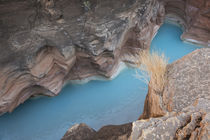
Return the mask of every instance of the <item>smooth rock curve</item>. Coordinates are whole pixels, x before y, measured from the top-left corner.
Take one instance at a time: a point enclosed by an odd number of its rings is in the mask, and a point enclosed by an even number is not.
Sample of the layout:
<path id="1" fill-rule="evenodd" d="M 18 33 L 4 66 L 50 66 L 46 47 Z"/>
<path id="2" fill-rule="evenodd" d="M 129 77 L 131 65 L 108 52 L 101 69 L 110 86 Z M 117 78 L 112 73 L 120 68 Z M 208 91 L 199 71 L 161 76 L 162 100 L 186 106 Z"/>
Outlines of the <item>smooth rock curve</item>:
<path id="1" fill-rule="evenodd" d="M 0 1 L 0 93 L 0 114 L 7 112 L 11 112 L 20 104 L 31 97 L 40 95 L 55 96 L 58 94 L 65 83 L 70 80 L 81 80 L 93 76 L 100 76 L 108 78 L 112 77 L 119 67 L 121 62 L 133 62 L 129 56 L 135 55 L 137 51 L 149 48 L 152 39 L 163 22 L 164 14 L 164 9 L 163 4 L 155 0 L 121 0 L 117 1 L 109 0 L 104 1 L 90 0 L 89 8 L 82 1 L 74 0 L 7 0 L 5 1 Z"/>

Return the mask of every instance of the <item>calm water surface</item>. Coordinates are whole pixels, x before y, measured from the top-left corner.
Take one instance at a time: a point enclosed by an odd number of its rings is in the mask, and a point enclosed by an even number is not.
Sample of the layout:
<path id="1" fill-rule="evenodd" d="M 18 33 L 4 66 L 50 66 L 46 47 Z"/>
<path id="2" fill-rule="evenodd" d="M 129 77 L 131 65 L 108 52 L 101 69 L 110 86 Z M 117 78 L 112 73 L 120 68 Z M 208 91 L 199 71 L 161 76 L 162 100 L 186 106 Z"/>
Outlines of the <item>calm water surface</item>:
<path id="1" fill-rule="evenodd" d="M 11 114 L 7 113 L 0 117 L 0 140 L 58 140 L 62 137 L 69 127 L 76 123 L 85 123 L 95 129 L 98 129 L 104 125 L 113 124 L 120 124 L 130 122 L 136 120 L 142 112 L 147 90 L 147 85 L 135 77 L 136 73 L 135 69 L 126 69 L 117 77 L 111 81 L 92 81 L 83 85 L 70 85 L 65 86 L 59 96 L 51 98 L 47 97 L 43 97 L 38 99 L 25 101 L 25 103 L 21 105 Z M 172 62 L 176 60 L 198 48 L 197 46 L 184 43 L 179 39 L 182 32 L 180 28 L 176 26 L 168 24 L 164 24 L 160 29 L 153 41 L 151 46 L 152 50 L 157 50 L 165 53 L 168 58 L 170 58 L 169 62 Z"/>

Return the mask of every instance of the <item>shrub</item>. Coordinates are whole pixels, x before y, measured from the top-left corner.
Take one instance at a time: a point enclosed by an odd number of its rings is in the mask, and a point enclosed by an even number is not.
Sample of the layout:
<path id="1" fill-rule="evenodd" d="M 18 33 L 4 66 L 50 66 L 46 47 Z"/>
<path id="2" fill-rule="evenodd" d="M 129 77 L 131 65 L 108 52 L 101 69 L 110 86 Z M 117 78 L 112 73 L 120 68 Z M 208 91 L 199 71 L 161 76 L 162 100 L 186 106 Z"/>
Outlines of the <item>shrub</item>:
<path id="1" fill-rule="evenodd" d="M 149 79 L 150 79 L 150 83 L 149 85 L 151 89 L 152 87 L 155 91 L 159 92 L 162 92 L 165 84 L 166 79 L 165 75 L 166 71 L 166 67 L 168 63 L 168 61 L 165 56 L 164 54 L 160 54 L 160 55 L 156 52 L 143 51 L 144 52 L 139 53 L 138 57 L 139 57 L 137 64 L 138 68 L 140 69 L 142 74 L 138 74 L 138 78 L 143 79 L 144 82 L 149 83 Z"/>
<path id="2" fill-rule="evenodd" d="M 91 3 L 90 2 L 85 0 L 83 3 L 83 6 L 87 12 L 88 11 L 91 9 Z"/>

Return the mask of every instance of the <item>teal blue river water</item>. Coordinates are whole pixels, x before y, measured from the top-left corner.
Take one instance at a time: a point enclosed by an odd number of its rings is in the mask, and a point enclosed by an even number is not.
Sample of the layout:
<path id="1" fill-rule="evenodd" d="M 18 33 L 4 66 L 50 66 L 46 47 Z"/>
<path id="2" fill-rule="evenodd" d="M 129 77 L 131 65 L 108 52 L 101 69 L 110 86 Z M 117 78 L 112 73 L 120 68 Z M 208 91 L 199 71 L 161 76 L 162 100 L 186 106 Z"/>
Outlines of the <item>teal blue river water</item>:
<path id="1" fill-rule="evenodd" d="M 147 84 L 139 80 L 135 77 L 136 73 L 135 69 L 128 68 L 119 73 L 121 74 L 111 81 L 92 81 L 86 84 L 80 85 L 71 85 L 73 84 L 66 85 L 58 96 L 52 98 L 46 97 L 42 97 L 38 99 L 32 99 L 19 106 L 14 112 L 0 116 L 0 140 L 58 140 L 62 137 L 69 127 L 76 123 L 85 123 L 97 130 L 104 125 L 113 124 L 120 124 L 130 122 L 135 120 L 139 117 L 143 110 L 144 101 L 147 93 Z M 170 58 L 169 62 L 172 62 L 200 47 L 184 43 L 179 39 L 182 32 L 180 28 L 176 26 L 168 24 L 164 24 L 160 29 L 152 42 L 151 49 L 161 51 L 159 52 L 164 52 L 167 57 Z"/>

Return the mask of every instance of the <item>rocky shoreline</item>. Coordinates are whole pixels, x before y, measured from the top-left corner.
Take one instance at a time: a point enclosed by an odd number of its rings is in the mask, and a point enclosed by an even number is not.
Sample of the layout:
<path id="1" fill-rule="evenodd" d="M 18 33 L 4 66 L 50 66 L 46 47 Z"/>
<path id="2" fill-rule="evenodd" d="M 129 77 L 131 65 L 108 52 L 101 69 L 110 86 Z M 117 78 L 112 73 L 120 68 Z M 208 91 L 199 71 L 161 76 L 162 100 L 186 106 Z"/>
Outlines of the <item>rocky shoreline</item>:
<path id="1" fill-rule="evenodd" d="M 120 125 L 110 125 L 102 127 L 100 130 L 96 131 L 84 124 L 77 124 L 70 128 L 63 137 L 62 140 L 90 140 L 94 139 L 107 140 L 123 140 L 130 139 L 135 140 L 140 139 L 149 140 L 153 139 L 158 140 L 162 140 L 177 139 L 181 140 L 186 139 L 197 139 L 208 140 L 210 135 L 210 77 L 210 48 L 202 48 L 204 49 L 199 49 L 191 53 L 177 61 L 173 63 L 168 65 L 167 76 L 167 83 L 165 86 L 163 93 L 158 93 L 153 90 L 149 88 L 148 94 L 146 98 L 144 107 L 144 111 L 139 120 L 131 123 Z M 148 86 L 152 87 L 152 85 Z"/>

